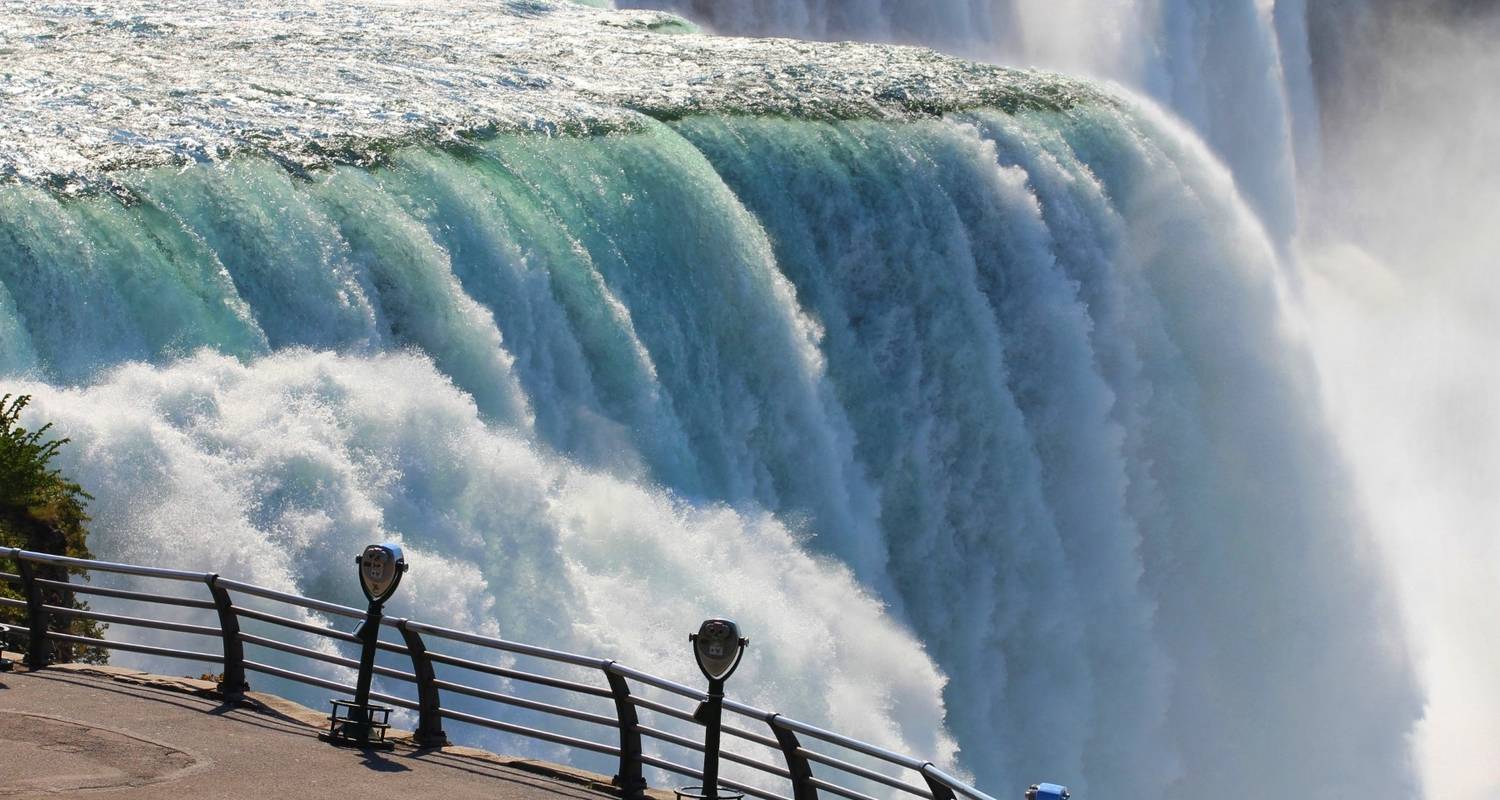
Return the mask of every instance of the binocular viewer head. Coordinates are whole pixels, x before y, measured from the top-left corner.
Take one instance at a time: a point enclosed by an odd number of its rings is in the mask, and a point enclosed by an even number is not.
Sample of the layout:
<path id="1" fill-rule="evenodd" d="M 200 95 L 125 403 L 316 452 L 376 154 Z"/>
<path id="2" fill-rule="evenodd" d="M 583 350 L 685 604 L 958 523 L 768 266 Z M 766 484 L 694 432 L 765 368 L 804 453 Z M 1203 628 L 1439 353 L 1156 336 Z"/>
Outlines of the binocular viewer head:
<path id="1" fill-rule="evenodd" d="M 715 618 L 703 621 L 698 632 L 689 637 L 694 646 L 694 654 L 701 672 L 711 681 L 722 681 L 728 678 L 737 667 L 749 640 L 741 636 L 737 625 L 733 620 Z"/>
<path id="2" fill-rule="evenodd" d="M 400 545 L 392 543 L 370 544 L 356 559 L 359 570 L 361 587 L 368 600 L 373 603 L 382 603 L 394 594 L 402 575 L 409 568 L 404 559 L 404 553 Z"/>

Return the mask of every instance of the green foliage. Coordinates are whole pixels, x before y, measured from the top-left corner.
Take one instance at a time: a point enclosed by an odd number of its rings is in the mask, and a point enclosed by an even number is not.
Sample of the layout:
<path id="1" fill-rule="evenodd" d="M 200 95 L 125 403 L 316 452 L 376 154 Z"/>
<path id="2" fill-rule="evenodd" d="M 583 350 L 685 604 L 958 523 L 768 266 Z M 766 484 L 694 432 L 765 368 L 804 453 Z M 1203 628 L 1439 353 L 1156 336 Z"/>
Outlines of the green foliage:
<path id="1" fill-rule="evenodd" d="M 80 558 L 92 558 L 86 544 L 88 516 L 84 510 L 91 497 L 79 484 L 66 478 L 50 463 L 68 439 L 47 440 L 50 423 L 30 432 L 19 424 L 21 414 L 30 401 L 30 396 L 0 396 L 0 545 Z M 82 636 L 102 638 L 103 625 L 76 617 L 54 617 L 50 629 Z M 107 652 L 99 648 L 77 648 L 59 642 L 56 653 L 58 660 L 79 660 L 99 664 L 107 659 Z M 87 610 L 87 606 L 69 591 L 47 588 L 46 603 Z M 69 572 L 81 573 L 47 565 L 34 565 L 37 577 L 65 581 Z M 0 609 L 0 620 L 14 624 L 25 624 L 25 613 L 18 609 Z M 19 588 L 0 583 L 0 596 L 24 600 Z M 2 571 L 16 573 L 18 567 L 9 559 L 0 559 Z"/>
<path id="2" fill-rule="evenodd" d="M 7 512 L 26 513 L 51 526 L 62 539 L 64 549 L 59 554 L 88 558 L 84 525 L 88 518 L 83 509 L 87 501 L 93 499 L 77 483 L 67 480 L 59 470 L 49 468 L 50 462 L 68 439 L 44 441 L 44 437 L 52 425 L 48 424 L 35 431 L 28 431 L 18 424 L 20 415 L 30 401 L 30 396 L 13 397 L 7 393 L 0 401 L 0 508 Z"/>

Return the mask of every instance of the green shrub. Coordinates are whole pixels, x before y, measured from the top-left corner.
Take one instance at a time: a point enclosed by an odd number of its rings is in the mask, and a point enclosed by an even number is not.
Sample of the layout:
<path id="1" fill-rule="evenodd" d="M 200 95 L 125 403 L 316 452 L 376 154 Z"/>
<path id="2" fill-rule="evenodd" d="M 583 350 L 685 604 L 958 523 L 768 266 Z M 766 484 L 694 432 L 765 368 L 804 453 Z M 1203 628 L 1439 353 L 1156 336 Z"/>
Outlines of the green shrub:
<path id="1" fill-rule="evenodd" d="M 84 509 L 91 496 L 49 464 L 68 439 L 46 440 L 49 424 L 31 432 L 19 425 L 20 416 L 31 397 L 6 394 L 0 400 L 0 545 L 80 558 L 92 558 L 86 544 L 88 516 Z M 86 619 L 53 614 L 49 629 L 92 638 L 102 638 L 103 625 Z M 102 663 L 107 660 L 107 650 L 58 642 L 54 644 L 54 660 Z M 53 587 L 44 587 L 44 599 L 47 604 L 84 610 L 88 607 L 70 591 Z M 36 577 L 67 582 L 69 573 L 82 575 L 82 571 L 41 564 L 32 564 Z M 18 609 L 0 608 L 0 620 L 25 626 L 25 611 Z M 24 600 L 19 587 L 0 582 L 0 596 Z M 15 574 L 19 568 L 10 559 L 0 559 L 0 569 Z"/>

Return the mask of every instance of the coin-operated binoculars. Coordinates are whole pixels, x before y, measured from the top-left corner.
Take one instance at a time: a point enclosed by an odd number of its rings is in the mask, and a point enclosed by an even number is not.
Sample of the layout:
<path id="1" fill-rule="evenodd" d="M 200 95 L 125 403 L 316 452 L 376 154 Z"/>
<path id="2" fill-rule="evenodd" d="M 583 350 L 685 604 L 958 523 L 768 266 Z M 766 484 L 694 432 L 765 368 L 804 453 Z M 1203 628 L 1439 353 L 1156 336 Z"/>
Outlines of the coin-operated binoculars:
<path id="1" fill-rule="evenodd" d="M 330 731 L 325 739 L 336 745 L 390 749 L 395 745 L 385 740 L 391 708 L 368 703 L 384 602 L 393 595 L 407 567 L 401 545 L 386 543 L 367 546 L 355 560 L 358 566 L 361 587 L 369 603 L 365 619 L 355 633 L 361 644 L 361 657 L 354 701 L 331 700 Z"/>
<path id="2" fill-rule="evenodd" d="M 698 666 L 709 683 L 707 701 L 701 704 L 694 715 L 695 719 L 705 726 L 705 741 L 702 785 L 675 790 L 679 800 L 741 800 L 743 794 L 721 794 L 718 790 L 718 775 L 722 706 L 725 682 L 738 666 L 749 640 L 741 636 L 736 622 L 725 619 L 709 619 L 702 623 L 698 632 L 689 636 Z"/>
<path id="3" fill-rule="evenodd" d="M 1069 790 L 1061 785 L 1049 783 L 1041 783 L 1030 786 L 1025 795 L 1026 800 L 1069 800 L 1070 796 Z"/>

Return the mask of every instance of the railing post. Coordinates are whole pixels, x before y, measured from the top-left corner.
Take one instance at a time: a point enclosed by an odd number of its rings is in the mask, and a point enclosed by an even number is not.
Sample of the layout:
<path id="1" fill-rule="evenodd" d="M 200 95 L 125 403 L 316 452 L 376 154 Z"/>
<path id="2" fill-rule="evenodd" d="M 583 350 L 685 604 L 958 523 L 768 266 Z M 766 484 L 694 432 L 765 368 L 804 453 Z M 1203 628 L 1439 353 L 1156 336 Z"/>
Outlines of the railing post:
<path id="1" fill-rule="evenodd" d="M 922 767 L 921 772 L 933 796 L 933 800 L 955 800 L 956 796 L 952 788 L 942 781 L 929 774 L 928 768 L 936 766 L 930 762 L 925 762 Z"/>
<path id="2" fill-rule="evenodd" d="M 49 615 L 45 608 L 45 599 L 40 585 L 36 582 L 34 570 L 30 563 L 24 560 L 22 553 L 17 553 L 15 559 L 26 596 L 28 615 L 29 634 L 28 649 L 25 662 L 30 669 L 37 670 L 45 667 L 51 662 L 51 647 L 47 633 Z"/>
<path id="3" fill-rule="evenodd" d="M 817 788 L 812 781 L 813 777 L 809 761 L 797 752 L 800 748 L 800 743 L 794 731 L 778 724 L 779 713 L 774 713 L 766 719 L 781 748 L 790 774 L 793 790 L 793 800 L 818 800 Z"/>
<path id="4" fill-rule="evenodd" d="M 608 661 L 603 670 L 610 687 L 615 705 L 620 735 L 620 757 L 618 771 L 612 782 L 627 800 L 644 798 L 647 785 L 642 772 L 642 744 L 636 707 L 631 703 L 629 686 L 623 677 L 612 670 L 615 661 Z"/>
<path id="5" fill-rule="evenodd" d="M 237 615 L 230 599 L 228 592 L 217 584 L 218 574 L 210 574 L 205 580 L 214 600 L 219 621 L 223 651 L 223 675 L 218 689 L 226 702 L 233 702 L 242 699 L 249 688 L 244 669 L 244 655 Z"/>
<path id="6" fill-rule="evenodd" d="M 442 722 L 439 691 L 435 685 L 435 672 L 419 633 L 408 627 L 408 620 L 400 618 L 395 625 L 402 635 L 412 662 L 417 687 L 419 710 L 419 723 L 414 735 L 414 743 L 423 748 L 446 746 L 449 742 L 442 727 Z"/>

